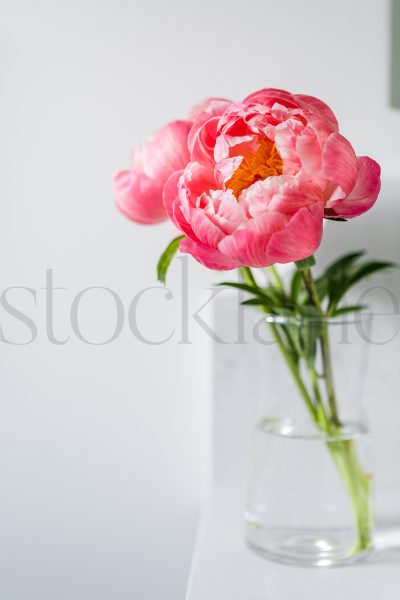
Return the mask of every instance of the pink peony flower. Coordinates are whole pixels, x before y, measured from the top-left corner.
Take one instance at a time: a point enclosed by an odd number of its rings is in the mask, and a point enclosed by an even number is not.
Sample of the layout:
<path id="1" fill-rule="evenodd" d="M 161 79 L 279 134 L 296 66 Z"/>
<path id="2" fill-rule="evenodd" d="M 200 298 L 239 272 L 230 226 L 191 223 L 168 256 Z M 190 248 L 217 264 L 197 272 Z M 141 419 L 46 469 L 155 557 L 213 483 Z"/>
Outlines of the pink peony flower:
<path id="1" fill-rule="evenodd" d="M 243 102 L 233 103 L 223 98 L 211 98 L 195 107 L 187 120 L 174 121 L 162 128 L 134 154 L 131 169 L 117 173 L 114 179 L 117 206 L 129 219 L 146 224 L 158 223 L 169 217 L 186 236 L 180 245 L 181 251 L 192 254 L 202 264 L 215 269 L 231 269 L 241 266 L 260 267 L 299 260 L 312 254 L 320 245 L 323 219 L 351 218 L 362 214 L 374 204 L 380 190 L 380 166 L 369 157 L 357 157 L 351 145 L 338 131 L 338 123 L 331 109 L 319 99 L 275 89 L 263 89 L 248 96 Z"/>
<path id="2" fill-rule="evenodd" d="M 351 145 L 338 131 L 337 120 L 328 106 L 318 99 L 303 95 L 293 95 L 283 90 L 265 89 L 248 96 L 243 102 L 226 105 L 225 101 L 214 100 L 213 110 L 208 103 L 194 113 L 194 121 L 188 136 L 190 162 L 182 169 L 170 175 L 163 192 L 165 208 L 172 221 L 187 236 L 180 244 L 181 251 L 192 254 L 199 262 L 212 269 L 231 269 L 241 266 L 260 267 L 300 260 L 312 254 L 320 245 L 323 218 L 349 218 L 360 215 L 371 207 L 377 198 L 380 186 L 380 169 L 378 163 L 367 157 L 357 157 Z"/>
<path id="3" fill-rule="evenodd" d="M 185 168 L 190 159 L 190 153 L 188 147 L 188 135 L 192 127 L 194 118 L 198 121 L 211 119 L 217 114 L 221 114 L 231 101 L 218 98 L 211 98 L 193 108 L 188 120 L 178 120 L 170 123 L 160 129 L 133 154 L 132 165 L 130 169 L 118 172 L 114 177 L 114 188 L 117 206 L 122 213 L 133 221 L 143 224 L 154 224 L 167 219 L 163 201 L 163 189 L 168 178 L 173 172 Z"/>
<path id="4" fill-rule="evenodd" d="M 162 198 L 163 187 L 169 176 L 178 169 L 183 169 L 188 162 L 190 157 L 187 145 L 187 137 L 192 125 L 192 121 L 184 120 L 179 120 L 170 123 L 162 128 L 137 151 L 133 155 L 132 168 L 118 172 L 114 177 L 114 187 L 117 206 L 128 218 L 143 224 L 153 224 L 167 219 Z"/>

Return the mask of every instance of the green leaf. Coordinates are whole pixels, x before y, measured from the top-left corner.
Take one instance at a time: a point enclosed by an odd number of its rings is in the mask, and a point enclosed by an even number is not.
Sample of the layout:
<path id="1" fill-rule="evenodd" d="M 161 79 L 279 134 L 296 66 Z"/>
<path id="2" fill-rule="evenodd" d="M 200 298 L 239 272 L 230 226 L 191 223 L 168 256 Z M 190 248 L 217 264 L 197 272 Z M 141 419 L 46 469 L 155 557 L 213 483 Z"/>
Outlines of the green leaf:
<path id="1" fill-rule="evenodd" d="M 224 286 L 236 288 L 254 294 L 258 295 L 265 296 L 262 289 L 257 287 L 254 287 L 250 285 L 244 283 L 228 282 L 222 282 L 217 284 L 219 286 Z"/>
<path id="2" fill-rule="evenodd" d="M 285 292 L 281 289 L 272 285 L 267 286 L 269 287 L 263 289 L 264 295 L 270 299 L 271 303 L 278 307 L 285 307 L 288 302 Z"/>
<path id="3" fill-rule="evenodd" d="M 329 303 L 329 313 L 332 314 L 343 297 L 354 285 L 363 279 L 375 273 L 389 268 L 396 267 L 395 263 L 387 261 L 369 261 L 357 266 L 347 267 L 347 271 L 341 273 L 341 275 L 332 275 L 330 281 L 330 290 L 329 294 L 330 298 Z"/>
<path id="4" fill-rule="evenodd" d="M 329 291 L 329 280 L 326 276 L 322 276 L 316 280 L 315 283 L 317 289 L 318 295 L 321 301 L 324 300 L 327 295 Z"/>
<path id="5" fill-rule="evenodd" d="M 279 326 L 283 334 L 287 341 L 288 350 L 295 361 L 298 365 L 301 356 L 303 355 L 303 350 L 300 341 L 300 334 L 298 325 L 295 323 L 287 323 Z"/>
<path id="6" fill-rule="evenodd" d="M 324 272 L 323 277 L 330 277 L 330 276 L 346 270 L 356 262 L 360 258 L 365 254 L 365 251 L 357 251 L 346 254 L 328 265 Z"/>
<path id="7" fill-rule="evenodd" d="M 296 270 L 293 275 L 291 283 L 291 294 L 290 292 L 291 300 L 295 303 L 296 303 L 298 299 L 299 293 L 302 287 L 303 282 L 301 272 L 298 270 Z"/>
<path id="8" fill-rule="evenodd" d="M 284 306 L 286 302 L 286 297 L 283 291 L 271 285 L 266 288 L 253 287 L 253 286 L 244 283 L 228 282 L 222 282 L 217 285 L 231 287 L 246 291 L 254 295 L 267 300 L 271 304 L 279 306 Z"/>
<path id="9" fill-rule="evenodd" d="M 178 250 L 180 241 L 186 236 L 182 235 L 172 240 L 167 247 L 161 256 L 158 262 L 157 267 L 157 279 L 163 284 L 165 284 L 167 272 L 173 258 Z"/>
<path id="10" fill-rule="evenodd" d="M 350 281 L 351 286 L 368 276 L 379 271 L 395 267 L 396 265 L 395 263 L 388 261 L 370 261 L 360 266 L 352 275 Z"/>
<path id="11" fill-rule="evenodd" d="M 241 302 L 241 305 L 246 306 L 265 306 L 270 307 L 270 303 L 266 299 L 260 298 L 252 298 Z"/>
<path id="12" fill-rule="evenodd" d="M 348 305 L 334 310 L 330 316 L 334 317 L 353 312 L 358 312 L 368 307 L 366 306 L 368 305 Z"/>
<path id="13" fill-rule="evenodd" d="M 310 256 L 306 258 L 295 262 L 296 268 L 300 271 L 308 269 L 315 265 L 316 263 L 315 259 L 313 255 Z"/>
<path id="14" fill-rule="evenodd" d="M 298 307 L 298 311 L 301 316 L 314 321 L 320 321 L 321 319 L 321 314 L 320 310 L 315 306 L 313 305 L 304 305 Z"/>
<path id="15" fill-rule="evenodd" d="M 326 268 L 317 285 L 321 286 L 325 296 L 329 297 L 328 305 L 329 307 L 329 312 L 331 312 L 344 296 L 349 287 L 350 277 L 354 270 L 356 262 L 364 255 L 364 251 L 355 251 L 347 254 L 334 261 Z"/>
<path id="16" fill-rule="evenodd" d="M 321 312 L 314 306 L 308 305 L 299 308 L 299 311 L 302 316 L 306 318 L 301 324 L 299 328 L 299 335 L 302 348 L 302 353 L 309 366 L 313 366 L 314 365 L 317 352 L 317 344 L 322 332 L 322 327 Z"/>

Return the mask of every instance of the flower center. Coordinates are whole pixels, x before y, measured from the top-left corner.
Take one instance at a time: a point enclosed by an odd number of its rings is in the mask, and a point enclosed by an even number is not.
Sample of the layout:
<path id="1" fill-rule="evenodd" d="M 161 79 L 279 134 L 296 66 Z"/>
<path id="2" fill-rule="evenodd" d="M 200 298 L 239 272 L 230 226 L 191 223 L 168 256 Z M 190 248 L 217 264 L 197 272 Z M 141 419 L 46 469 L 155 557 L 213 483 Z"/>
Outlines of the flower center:
<path id="1" fill-rule="evenodd" d="M 276 148 L 275 144 L 270 139 L 263 139 L 260 142 L 257 150 L 249 155 L 244 157 L 240 165 L 233 174 L 229 181 L 226 182 L 226 188 L 231 188 L 235 196 L 238 199 L 242 191 L 250 186 L 257 181 L 263 180 L 270 176 L 282 175 L 283 169 L 283 161 Z"/>

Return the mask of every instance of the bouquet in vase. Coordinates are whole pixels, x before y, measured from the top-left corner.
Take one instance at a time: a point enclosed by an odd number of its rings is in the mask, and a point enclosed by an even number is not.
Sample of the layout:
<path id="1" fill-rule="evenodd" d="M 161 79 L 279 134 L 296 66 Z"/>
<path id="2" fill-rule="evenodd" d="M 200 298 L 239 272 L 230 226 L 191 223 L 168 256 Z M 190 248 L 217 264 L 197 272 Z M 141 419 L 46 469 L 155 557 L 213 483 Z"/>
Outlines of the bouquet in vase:
<path id="1" fill-rule="evenodd" d="M 133 154 L 131 167 L 116 174 L 114 180 L 117 207 L 131 220 L 144 224 L 155 224 L 169 218 L 179 233 L 163 253 L 158 264 L 158 278 L 162 283 L 176 251 L 189 254 L 207 268 L 220 271 L 238 270 L 240 281 L 222 283 L 245 291 L 250 297 L 243 303 L 261 310 L 296 390 L 296 401 L 304 407 L 314 439 L 320 440 L 314 450 L 323 453 L 340 481 L 353 521 L 350 534 L 335 539 L 325 522 L 309 526 L 306 537 L 301 535 L 301 523 L 291 538 L 292 508 L 299 501 L 292 497 L 286 516 L 287 524 L 268 523 L 268 498 L 259 500 L 248 525 L 248 541 L 259 551 L 278 560 L 325 566 L 353 561 L 368 554 L 372 546 L 371 474 L 364 465 L 357 448 L 357 423 L 348 419 L 337 393 L 330 331 L 336 323 L 354 324 L 363 306 L 345 304 L 345 296 L 352 287 L 369 275 L 392 266 L 390 262 L 365 259 L 363 252 L 353 252 L 334 260 L 317 278 L 313 273 L 314 253 L 322 242 L 324 220 L 336 221 L 338 248 L 342 222 L 360 216 L 374 205 L 380 189 L 380 167 L 371 157 L 357 156 L 349 141 L 340 133 L 336 116 L 323 101 L 311 96 L 268 88 L 251 94 L 240 103 L 214 97 L 195 107 L 186 119 L 173 121 L 159 130 Z M 276 265 L 294 263 L 291 282 L 284 282 Z M 273 422 L 275 435 L 287 436 L 287 419 Z M 321 514 L 316 500 L 310 499 L 310 513 Z"/>

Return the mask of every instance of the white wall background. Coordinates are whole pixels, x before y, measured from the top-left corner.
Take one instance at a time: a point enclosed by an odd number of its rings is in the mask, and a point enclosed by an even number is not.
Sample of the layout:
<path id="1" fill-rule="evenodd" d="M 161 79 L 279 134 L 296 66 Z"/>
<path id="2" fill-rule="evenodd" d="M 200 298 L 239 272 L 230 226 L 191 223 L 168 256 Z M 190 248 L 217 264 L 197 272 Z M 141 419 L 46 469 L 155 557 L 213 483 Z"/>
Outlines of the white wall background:
<path id="1" fill-rule="evenodd" d="M 263 86 L 282 87 L 322 97 L 332 105 L 347 135 L 359 153 L 372 155 L 381 162 L 386 175 L 398 174 L 400 162 L 400 112 L 388 108 L 388 2 L 377 0 L 286 0 L 285 4 L 266 0 L 139 1 L 131 0 L 0 0 L 0 97 L 1 289 L 21 285 L 37 290 L 36 307 L 30 291 L 13 290 L 8 298 L 34 320 L 39 335 L 28 345 L 0 344 L 0 596 L 8 600 L 183 599 L 197 514 L 205 486 L 208 457 L 211 370 L 208 337 L 193 320 L 190 325 L 191 345 L 180 345 L 180 262 L 172 268 L 169 286 L 174 296 L 168 302 L 157 289 L 147 293 L 139 312 L 139 325 L 148 338 L 164 337 L 177 328 L 168 344 L 146 346 L 133 336 L 126 323 L 120 336 L 112 344 L 95 346 L 81 342 L 71 330 L 68 312 L 75 295 L 88 286 L 107 286 L 119 294 L 126 309 L 139 290 L 155 285 L 154 264 L 173 231 L 168 224 L 152 228 L 134 226 L 114 211 L 110 175 L 128 162 L 129 150 L 165 121 L 185 115 L 190 106 L 210 94 L 238 99 Z M 96 290 L 82 300 L 79 318 L 83 335 L 100 342 L 111 335 L 115 324 L 115 306 L 107 293 Z M 47 340 L 45 321 L 45 269 L 54 269 L 54 285 L 67 288 L 55 292 L 54 327 L 57 338 L 70 340 L 58 347 Z M 205 286 L 215 277 L 191 262 L 189 310 L 194 312 L 208 296 Z M 29 341 L 29 329 L 0 307 L 3 336 L 14 341 Z"/>

